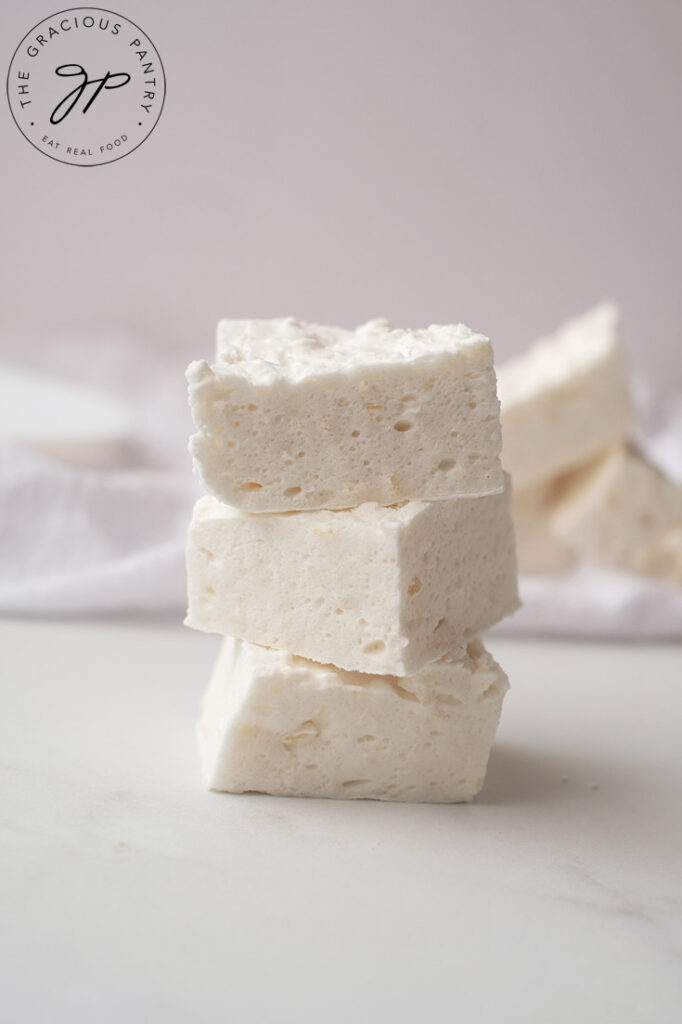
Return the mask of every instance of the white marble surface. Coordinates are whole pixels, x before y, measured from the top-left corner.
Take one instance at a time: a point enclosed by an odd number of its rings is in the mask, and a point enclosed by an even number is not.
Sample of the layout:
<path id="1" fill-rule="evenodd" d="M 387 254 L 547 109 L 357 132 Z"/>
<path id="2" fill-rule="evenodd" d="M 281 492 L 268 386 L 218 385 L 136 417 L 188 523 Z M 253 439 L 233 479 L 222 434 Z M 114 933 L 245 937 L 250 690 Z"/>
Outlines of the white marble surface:
<path id="1" fill-rule="evenodd" d="M 6 1022 L 127 1022 L 400 1022 L 665 1024 L 682 1019 L 681 776 L 682 647 L 495 641 L 491 646 L 512 682 L 484 792 L 474 805 L 449 807 L 310 801 L 209 794 L 201 789 L 193 736 L 195 708 L 217 646 L 215 638 L 161 625 L 4 622 L 0 627 L 1 691 L 0 1000 Z"/>

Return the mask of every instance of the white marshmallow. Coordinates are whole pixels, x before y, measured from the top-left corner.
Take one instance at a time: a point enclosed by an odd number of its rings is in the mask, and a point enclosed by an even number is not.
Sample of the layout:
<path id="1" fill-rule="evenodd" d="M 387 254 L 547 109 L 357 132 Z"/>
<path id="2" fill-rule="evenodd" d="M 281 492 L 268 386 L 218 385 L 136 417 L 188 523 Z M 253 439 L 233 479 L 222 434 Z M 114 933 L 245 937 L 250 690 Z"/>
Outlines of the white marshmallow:
<path id="1" fill-rule="evenodd" d="M 617 336 L 618 312 L 614 306 L 605 304 L 563 326 L 553 335 L 538 342 L 523 354 L 498 367 L 498 388 L 501 404 L 504 467 L 512 476 L 515 488 L 522 489 L 540 482 L 586 461 L 625 436 L 633 419 L 624 361 Z"/>
<path id="2" fill-rule="evenodd" d="M 207 496 L 197 502 L 190 527 L 187 557 L 189 608 L 186 624 L 197 629 L 231 635 L 350 670 L 408 675 L 444 654 L 456 643 L 475 635 L 518 607 L 514 538 L 510 507 L 509 482 L 503 492 L 478 498 L 458 498 L 435 502 L 413 501 L 393 508 L 367 503 L 351 510 L 261 515 L 240 512 Z"/>
<path id="3" fill-rule="evenodd" d="M 205 361 L 192 362 L 187 371 L 190 404 L 197 429 L 190 442 L 195 468 L 209 491 L 226 503 L 253 512 L 349 508 L 370 500 L 386 505 L 413 498 L 434 499 L 460 494 L 486 493 L 501 489 L 499 409 L 489 340 L 461 325 L 414 331 L 392 329 L 385 321 L 372 321 L 354 331 L 302 323 L 290 318 L 264 321 L 223 321 L 219 324 L 217 363 L 212 367 Z"/>
<path id="4" fill-rule="evenodd" d="M 572 549 L 551 530 L 551 513 L 555 503 L 556 480 L 513 493 L 512 508 L 516 538 L 517 559 L 519 571 L 523 573 L 557 573 L 568 567 L 574 559 Z"/>
<path id="5" fill-rule="evenodd" d="M 208 788 L 233 792 L 257 791 L 278 795 L 442 802 L 471 800 L 482 788 L 490 749 L 508 684 L 506 676 L 478 640 L 457 649 L 409 679 L 347 672 L 227 637 L 205 696 L 198 732 L 205 781 Z"/>
<path id="6" fill-rule="evenodd" d="M 551 527 L 556 535 L 588 559 L 636 572 L 663 577 L 682 584 L 682 488 L 669 481 L 631 446 L 617 446 L 596 462 L 571 478 L 571 485 L 557 505 L 552 515 Z"/>

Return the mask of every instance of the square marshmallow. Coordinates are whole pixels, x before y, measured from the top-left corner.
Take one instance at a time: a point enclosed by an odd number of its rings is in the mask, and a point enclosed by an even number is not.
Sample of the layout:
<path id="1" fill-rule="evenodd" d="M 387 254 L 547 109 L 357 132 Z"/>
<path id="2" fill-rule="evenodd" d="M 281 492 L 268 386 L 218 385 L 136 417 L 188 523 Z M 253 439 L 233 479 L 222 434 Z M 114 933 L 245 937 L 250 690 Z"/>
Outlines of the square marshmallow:
<path id="1" fill-rule="evenodd" d="M 409 675 L 444 654 L 457 642 L 473 637 L 518 607 L 514 537 L 508 484 L 505 491 L 477 498 L 458 498 L 435 502 L 414 501 L 388 508 L 370 502 L 351 510 L 255 515 L 238 511 L 208 496 L 198 500 L 190 526 L 187 559 L 189 607 L 186 623 L 193 628 L 235 636 L 349 670 Z"/>
<path id="2" fill-rule="evenodd" d="M 617 334 L 618 312 L 614 306 L 604 304 L 563 326 L 553 335 L 538 342 L 526 352 L 498 367 L 498 388 L 501 404 L 504 467 L 512 476 L 515 488 L 526 488 L 589 460 L 607 446 L 622 439 L 632 423 L 633 417 L 624 361 Z"/>
<path id="3" fill-rule="evenodd" d="M 567 473 L 541 484 L 519 491 L 513 490 L 512 509 L 516 539 L 516 547 L 518 568 L 521 573 L 546 574 L 557 573 L 567 568 L 574 560 L 573 550 L 556 535 L 551 526 L 551 515 L 566 479 L 571 477 L 572 473 Z"/>
<path id="4" fill-rule="evenodd" d="M 587 558 L 601 563 L 682 583 L 682 487 L 669 481 L 633 447 L 621 444 L 582 471 L 571 476 L 571 485 L 557 505 L 551 517 L 551 527 L 557 538 Z"/>
<path id="5" fill-rule="evenodd" d="M 386 505 L 414 498 L 438 499 L 458 494 L 479 494 L 501 489 L 499 408 L 490 342 L 464 326 L 433 326 L 423 330 L 394 330 L 383 320 L 372 321 L 353 331 L 287 320 L 220 321 L 216 364 L 194 361 L 187 370 L 191 411 L 197 430 L 189 442 L 195 468 L 209 491 L 225 503 L 253 512 L 349 508 L 370 500 Z"/>
<path id="6" fill-rule="evenodd" d="M 491 746 L 508 684 L 505 674 L 477 640 L 454 650 L 407 680 L 387 676 L 352 673 L 226 637 L 205 698 L 198 732 L 206 786 L 235 793 L 257 791 L 278 795 L 443 802 L 457 802 L 471 800 L 482 787 Z"/>

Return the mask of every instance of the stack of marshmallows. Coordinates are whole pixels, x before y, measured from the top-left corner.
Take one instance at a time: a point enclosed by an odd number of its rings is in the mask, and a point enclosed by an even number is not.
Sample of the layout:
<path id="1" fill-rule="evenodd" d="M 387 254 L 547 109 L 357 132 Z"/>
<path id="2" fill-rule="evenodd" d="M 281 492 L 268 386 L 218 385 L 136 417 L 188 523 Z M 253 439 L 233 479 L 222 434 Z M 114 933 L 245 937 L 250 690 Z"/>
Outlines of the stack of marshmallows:
<path id="1" fill-rule="evenodd" d="M 189 531 L 188 557 L 189 627 L 224 635 L 223 646 L 204 700 L 199 735 L 206 784 L 216 790 L 324 797 L 451 802 L 470 800 L 480 790 L 508 681 L 477 636 L 518 606 L 514 537 L 510 506 L 510 486 L 501 469 L 499 410 L 490 341 L 461 325 L 395 331 L 384 321 L 373 321 L 353 331 L 280 319 L 220 322 L 215 366 L 199 360 L 188 368 L 190 405 L 197 430 L 190 442 L 196 470 L 211 494 L 197 501 Z"/>

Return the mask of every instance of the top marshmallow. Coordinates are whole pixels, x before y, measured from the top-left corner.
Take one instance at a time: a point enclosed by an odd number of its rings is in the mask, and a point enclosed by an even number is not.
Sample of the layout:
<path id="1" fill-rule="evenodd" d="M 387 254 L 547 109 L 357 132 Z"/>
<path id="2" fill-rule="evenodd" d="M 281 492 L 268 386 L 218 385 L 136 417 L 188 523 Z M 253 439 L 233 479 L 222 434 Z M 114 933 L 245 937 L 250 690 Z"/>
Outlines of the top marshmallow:
<path id="1" fill-rule="evenodd" d="M 209 491 L 225 503 L 253 513 L 354 507 L 369 500 L 386 505 L 417 498 L 432 499 L 499 492 L 503 486 L 499 416 L 492 352 L 488 339 L 462 325 L 429 327 L 423 330 L 394 330 L 385 320 L 374 320 L 353 330 L 302 323 L 292 318 L 268 320 L 224 320 L 219 323 L 216 364 L 194 361 L 187 370 L 190 403 L 197 430 L 189 443 L 196 470 Z"/>
<path id="2" fill-rule="evenodd" d="M 529 350 L 498 367 L 498 388 L 502 411 L 503 462 L 517 489 L 533 486 L 588 460 L 610 445 L 622 439 L 632 424 L 633 414 L 623 356 L 618 337 L 618 309 L 613 304 L 604 303 L 589 312 L 564 324 L 554 334 L 535 343 Z"/>

